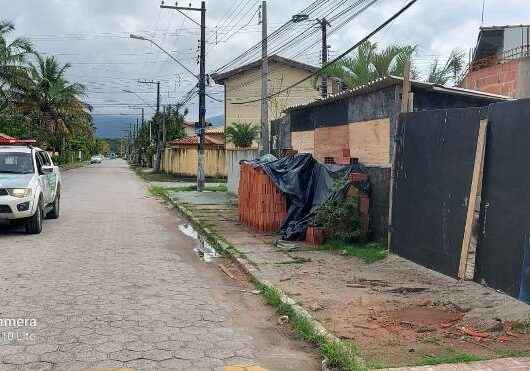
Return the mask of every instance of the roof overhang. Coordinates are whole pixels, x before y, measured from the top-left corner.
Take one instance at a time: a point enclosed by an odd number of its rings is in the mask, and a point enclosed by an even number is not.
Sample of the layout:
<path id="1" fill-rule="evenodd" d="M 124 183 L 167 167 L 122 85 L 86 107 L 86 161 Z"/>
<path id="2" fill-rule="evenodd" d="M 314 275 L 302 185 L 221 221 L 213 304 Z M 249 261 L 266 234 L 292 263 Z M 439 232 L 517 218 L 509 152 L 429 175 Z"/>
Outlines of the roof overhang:
<path id="1" fill-rule="evenodd" d="M 224 81 L 232 77 L 248 71 L 256 69 L 260 69 L 262 64 L 262 59 L 249 63 L 239 67 L 232 70 L 221 73 L 215 73 L 210 75 L 216 84 L 224 85 Z M 311 73 L 317 72 L 319 68 L 311 65 L 309 65 L 292 59 L 286 58 L 275 54 L 268 57 L 268 61 L 270 62 L 287 65 L 293 68 L 307 71 Z"/>
<path id="2" fill-rule="evenodd" d="M 325 99 L 318 99 L 308 104 L 290 107 L 284 110 L 284 112 L 289 112 L 311 107 L 323 105 L 357 96 L 371 93 L 386 88 L 403 84 L 403 78 L 391 75 L 371 81 L 371 82 L 353 89 L 347 90 L 331 96 Z M 513 100 L 513 98 L 505 96 L 478 91 L 454 87 L 448 87 L 441 85 L 415 80 L 411 80 L 411 89 L 420 89 L 440 93 L 465 96 L 500 101 L 504 101 Z"/>

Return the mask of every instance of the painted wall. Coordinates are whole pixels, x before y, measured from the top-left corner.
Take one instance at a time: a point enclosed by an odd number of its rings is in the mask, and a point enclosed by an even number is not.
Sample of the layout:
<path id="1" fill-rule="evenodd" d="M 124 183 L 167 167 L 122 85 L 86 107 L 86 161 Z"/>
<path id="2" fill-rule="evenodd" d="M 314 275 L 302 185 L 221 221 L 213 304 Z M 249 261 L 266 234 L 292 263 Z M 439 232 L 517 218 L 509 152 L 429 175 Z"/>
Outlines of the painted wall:
<path id="1" fill-rule="evenodd" d="M 253 160 L 259 157 L 259 152 L 255 149 L 245 149 L 241 150 L 233 149 L 227 149 L 226 152 L 227 179 L 227 184 L 228 192 L 235 194 L 238 194 L 240 174 L 240 161 L 245 160 Z"/>
<path id="2" fill-rule="evenodd" d="M 193 177 L 197 175 L 197 148 L 194 146 L 182 146 L 180 147 L 172 147 L 166 148 L 163 157 L 161 167 L 162 171 L 173 174 Z M 214 147 L 205 149 L 205 175 L 208 177 L 224 177 L 227 175 L 225 150 L 222 146 L 218 148 Z"/>
<path id="3" fill-rule="evenodd" d="M 261 72 L 259 68 L 254 70 L 246 71 L 225 80 L 225 127 L 234 122 L 239 122 L 252 123 L 255 125 L 260 125 L 261 115 L 261 102 L 257 102 L 240 105 L 235 103 L 261 98 Z M 308 80 L 294 88 L 270 100 L 268 106 L 270 121 L 280 118 L 283 114 L 283 110 L 291 106 L 305 104 L 317 99 L 320 93 L 316 89 L 313 78 Z M 292 84 L 308 76 L 310 72 L 282 64 L 274 63 L 269 63 L 269 94 L 275 93 Z"/>

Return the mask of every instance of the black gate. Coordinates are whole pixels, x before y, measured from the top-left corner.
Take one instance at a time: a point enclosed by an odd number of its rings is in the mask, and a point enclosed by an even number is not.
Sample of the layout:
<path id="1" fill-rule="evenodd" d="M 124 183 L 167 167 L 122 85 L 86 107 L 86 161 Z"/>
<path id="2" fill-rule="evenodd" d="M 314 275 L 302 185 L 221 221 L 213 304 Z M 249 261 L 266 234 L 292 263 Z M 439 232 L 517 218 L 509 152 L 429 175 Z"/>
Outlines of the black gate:
<path id="1" fill-rule="evenodd" d="M 472 180 L 480 118 L 479 109 L 456 109 L 419 112 L 401 115 L 397 135 L 392 214 L 391 250 L 399 255 L 434 270 L 456 277 L 458 272 L 467 211 L 468 200 Z"/>
<path id="2" fill-rule="evenodd" d="M 530 248 L 529 244 L 530 234 L 530 100 L 522 100 L 514 102 L 500 103 L 491 106 L 489 112 L 483 183 L 479 243 L 475 268 L 475 280 L 505 292 L 524 301 L 529 302 L 530 280 Z"/>

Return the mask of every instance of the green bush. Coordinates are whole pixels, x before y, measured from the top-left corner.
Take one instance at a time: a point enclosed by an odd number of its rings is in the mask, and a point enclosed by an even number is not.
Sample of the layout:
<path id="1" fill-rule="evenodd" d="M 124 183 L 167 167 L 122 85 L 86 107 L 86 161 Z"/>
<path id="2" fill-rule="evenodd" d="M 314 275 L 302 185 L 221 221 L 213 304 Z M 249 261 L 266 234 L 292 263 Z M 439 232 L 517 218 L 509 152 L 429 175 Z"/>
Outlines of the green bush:
<path id="1" fill-rule="evenodd" d="M 360 221 L 357 198 L 346 198 L 344 199 L 331 199 L 323 203 L 316 213 L 315 220 L 315 226 L 324 228 L 329 230 L 331 234 L 329 237 L 345 242 L 352 242 L 358 240 L 361 234 L 360 227 Z"/>
<path id="2" fill-rule="evenodd" d="M 257 127 L 250 123 L 239 123 L 235 122 L 228 126 L 225 130 L 225 136 L 226 140 L 234 144 L 235 147 L 240 148 L 247 148 L 251 147 L 254 140 L 257 139 L 259 132 L 258 127 Z"/>

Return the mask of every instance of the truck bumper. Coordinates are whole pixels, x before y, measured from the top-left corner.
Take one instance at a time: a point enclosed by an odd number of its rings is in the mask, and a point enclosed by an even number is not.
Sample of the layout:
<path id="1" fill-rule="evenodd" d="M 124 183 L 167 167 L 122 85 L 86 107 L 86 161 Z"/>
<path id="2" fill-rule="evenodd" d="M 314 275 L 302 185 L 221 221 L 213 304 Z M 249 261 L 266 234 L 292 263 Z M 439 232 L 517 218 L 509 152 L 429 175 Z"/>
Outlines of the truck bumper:
<path id="1" fill-rule="evenodd" d="M 32 197 L 23 198 L 19 198 L 10 196 L 0 196 L 0 220 L 12 220 L 28 218 L 32 216 L 34 212 L 34 202 Z"/>

